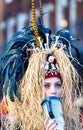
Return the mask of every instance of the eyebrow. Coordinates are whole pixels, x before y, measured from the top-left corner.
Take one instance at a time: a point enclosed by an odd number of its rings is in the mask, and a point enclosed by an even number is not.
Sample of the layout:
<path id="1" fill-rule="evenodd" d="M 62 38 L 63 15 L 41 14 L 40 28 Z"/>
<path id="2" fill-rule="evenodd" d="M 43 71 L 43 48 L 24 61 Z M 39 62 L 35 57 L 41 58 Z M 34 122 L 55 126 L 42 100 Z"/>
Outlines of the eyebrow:
<path id="1" fill-rule="evenodd" d="M 63 84 L 62 83 L 61 81 L 60 81 L 58 81 L 54 84 L 59 83 Z"/>
<path id="2" fill-rule="evenodd" d="M 43 84 L 52 84 L 47 82 L 46 82 Z"/>
<path id="3" fill-rule="evenodd" d="M 55 84 L 59 83 L 62 84 L 62 82 L 61 81 L 57 81 L 56 83 L 55 81 Z M 46 82 L 43 84 L 52 84 L 50 82 Z"/>

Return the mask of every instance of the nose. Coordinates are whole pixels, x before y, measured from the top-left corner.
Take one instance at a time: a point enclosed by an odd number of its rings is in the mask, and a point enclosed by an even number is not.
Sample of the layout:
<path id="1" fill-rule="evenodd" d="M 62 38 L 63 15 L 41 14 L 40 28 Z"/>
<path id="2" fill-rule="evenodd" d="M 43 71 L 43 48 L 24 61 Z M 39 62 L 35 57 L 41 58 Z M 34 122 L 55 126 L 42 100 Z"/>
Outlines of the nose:
<path id="1" fill-rule="evenodd" d="M 56 94 L 56 90 L 54 86 L 51 86 L 51 95 L 55 96 Z"/>

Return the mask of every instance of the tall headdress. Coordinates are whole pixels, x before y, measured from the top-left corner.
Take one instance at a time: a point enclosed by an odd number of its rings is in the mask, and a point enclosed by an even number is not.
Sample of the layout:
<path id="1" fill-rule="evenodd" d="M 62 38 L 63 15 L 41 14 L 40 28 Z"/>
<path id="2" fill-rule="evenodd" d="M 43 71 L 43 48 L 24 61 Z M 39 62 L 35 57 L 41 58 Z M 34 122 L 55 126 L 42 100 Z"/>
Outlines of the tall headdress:
<path id="1" fill-rule="evenodd" d="M 46 39 L 45 33 L 48 32 L 49 34 L 50 30 L 49 28 L 44 28 L 42 24 L 40 19 L 37 23 L 36 16 L 34 0 L 32 0 L 32 27 L 28 28 L 29 27 L 25 27 L 23 28 L 12 36 L 7 45 L 4 53 L 0 58 L 1 63 L 0 66 L 0 80 L 3 92 L 3 95 L 6 95 L 7 92 L 10 98 L 12 102 L 13 100 L 14 102 L 14 95 L 18 97 L 19 101 L 21 101 L 21 96 L 19 90 L 20 79 L 21 79 L 25 72 L 27 68 L 29 61 L 30 56 L 37 50 L 37 51 L 42 50 L 43 46 L 43 42 L 47 40 Z M 40 8 L 40 10 L 40 15 L 42 12 Z M 42 37 L 42 40 L 40 40 L 40 37 Z M 41 0 L 40 1 L 40 7 L 41 5 Z"/>

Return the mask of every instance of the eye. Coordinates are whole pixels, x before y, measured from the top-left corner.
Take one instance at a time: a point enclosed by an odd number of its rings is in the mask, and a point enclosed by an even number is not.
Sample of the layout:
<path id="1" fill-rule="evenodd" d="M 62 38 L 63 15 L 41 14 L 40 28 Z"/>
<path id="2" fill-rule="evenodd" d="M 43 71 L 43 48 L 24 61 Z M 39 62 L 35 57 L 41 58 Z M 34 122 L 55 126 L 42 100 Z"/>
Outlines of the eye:
<path id="1" fill-rule="evenodd" d="M 50 84 L 46 83 L 45 85 L 44 83 L 44 88 L 47 89 L 48 89 L 50 88 Z"/>
<path id="2" fill-rule="evenodd" d="M 60 83 L 56 83 L 55 86 L 55 88 L 60 89 L 62 86 L 62 84 Z"/>

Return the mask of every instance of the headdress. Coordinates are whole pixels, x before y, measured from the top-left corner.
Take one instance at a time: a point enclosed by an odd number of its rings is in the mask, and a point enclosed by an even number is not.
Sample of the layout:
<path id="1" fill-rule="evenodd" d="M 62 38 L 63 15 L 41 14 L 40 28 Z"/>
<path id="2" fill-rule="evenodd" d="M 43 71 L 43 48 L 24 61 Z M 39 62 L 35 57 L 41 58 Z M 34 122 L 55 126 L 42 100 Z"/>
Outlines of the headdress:
<path id="1" fill-rule="evenodd" d="M 45 69 L 45 78 L 56 77 L 61 78 L 60 70 L 56 60 L 54 56 L 52 54 L 48 54 L 46 58 Z"/>
<path id="2" fill-rule="evenodd" d="M 83 66 L 80 60 L 80 54 L 78 49 L 74 43 L 75 43 L 80 40 L 78 39 L 71 34 L 69 30 L 65 29 L 61 29 L 63 30 L 60 30 L 56 32 L 56 36 L 58 41 L 65 46 L 64 49 L 69 55 L 70 61 L 71 59 L 74 63 L 75 68 L 77 64 L 79 66 L 82 67 L 83 67 Z"/>

